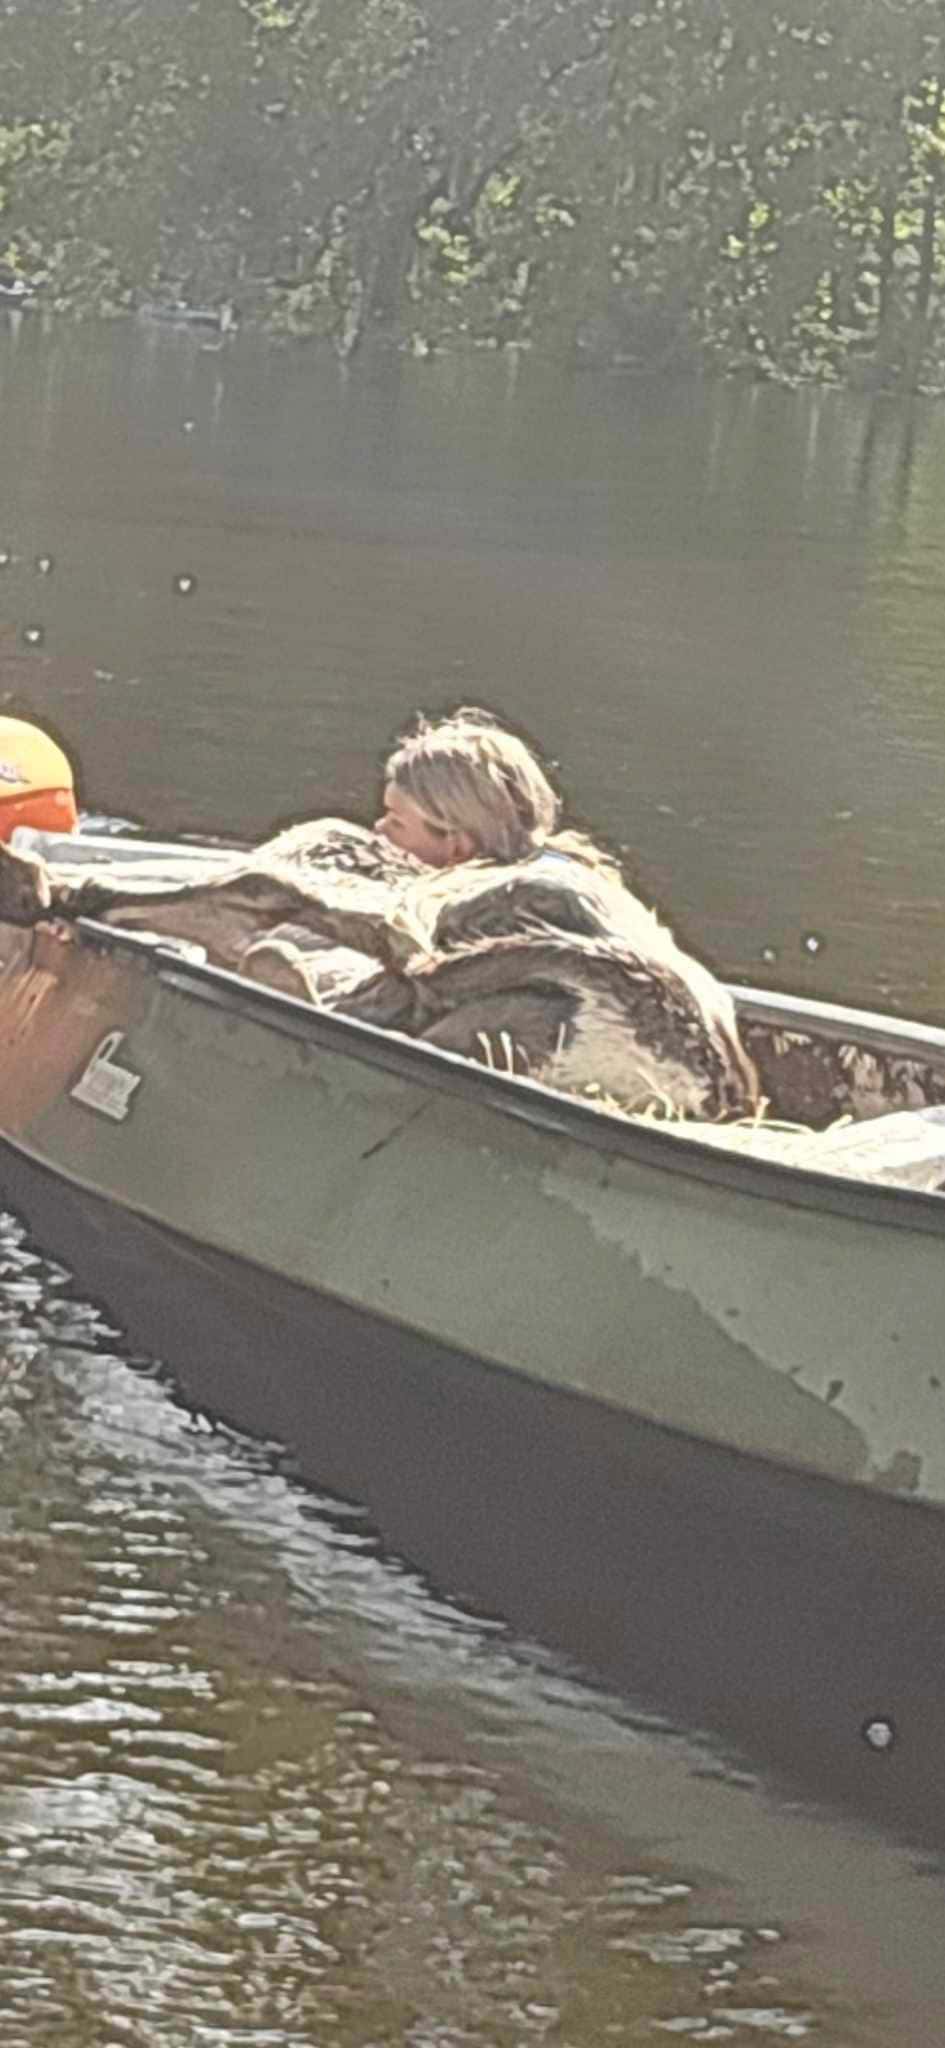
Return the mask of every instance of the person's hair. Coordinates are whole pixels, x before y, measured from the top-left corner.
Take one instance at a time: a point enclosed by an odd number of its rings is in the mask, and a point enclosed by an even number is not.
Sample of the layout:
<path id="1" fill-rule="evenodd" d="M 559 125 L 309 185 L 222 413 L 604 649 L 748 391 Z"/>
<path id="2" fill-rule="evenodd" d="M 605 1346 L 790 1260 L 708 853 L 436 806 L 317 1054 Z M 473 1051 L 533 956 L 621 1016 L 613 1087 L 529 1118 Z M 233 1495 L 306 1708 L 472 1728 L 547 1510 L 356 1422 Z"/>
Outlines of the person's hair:
<path id="1" fill-rule="evenodd" d="M 514 861 L 525 857 L 553 838 L 560 813 L 560 802 L 533 752 L 520 737 L 477 707 L 464 707 L 433 723 L 423 718 L 403 737 L 386 765 L 387 779 L 412 802 L 434 830 L 468 833 L 480 858 Z"/>

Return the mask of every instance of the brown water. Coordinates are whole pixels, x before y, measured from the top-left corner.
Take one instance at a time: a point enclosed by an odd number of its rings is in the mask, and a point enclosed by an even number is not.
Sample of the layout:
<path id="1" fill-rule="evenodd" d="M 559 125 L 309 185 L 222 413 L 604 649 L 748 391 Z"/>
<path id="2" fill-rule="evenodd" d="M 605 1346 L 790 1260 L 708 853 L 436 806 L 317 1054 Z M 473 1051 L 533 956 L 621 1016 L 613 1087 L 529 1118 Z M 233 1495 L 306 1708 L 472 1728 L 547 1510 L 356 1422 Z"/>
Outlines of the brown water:
<path id="1" fill-rule="evenodd" d="M 670 910 L 690 941 L 732 973 L 945 1015 L 937 916 L 945 822 L 942 691 L 945 410 L 928 401 L 906 412 L 853 394 L 562 378 L 495 358 L 385 364 L 348 373 L 303 349 L 241 342 L 216 348 L 156 326 L 42 334 L 36 317 L 0 330 L 3 454 L 0 545 L 16 557 L 0 575 L 0 690 L 54 717 L 81 756 L 88 802 L 163 826 L 263 833 L 276 818 L 341 809 L 373 814 L 379 758 L 388 738 L 417 705 L 485 698 L 533 731 L 559 762 L 574 808 L 626 849 L 642 888 Z M 31 623 L 43 626 L 44 645 L 30 652 L 20 636 Z M 173 596 L 176 573 L 198 579 L 191 596 Z M 802 943 L 811 930 L 826 942 L 814 960 Z M 33 568 L 40 552 L 56 559 L 48 577 Z"/>
<path id="2" fill-rule="evenodd" d="M 81 755 L 86 804 L 169 829 L 265 831 L 275 818 L 334 809 L 370 815 L 379 752 L 414 704 L 486 698 L 539 734 L 558 759 L 577 810 L 624 846 L 641 883 L 728 973 L 943 1016 L 938 851 L 945 811 L 936 665 L 943 598 L 937 480 L 945 415 L 871 410 L 856 397 L 562 380 L 495 361 L 387 365 L 346 375 L 309 354 L 129 328 L 49 332 L 22 316 L 1 332 L 0 678 L 9 706 L 50 717 Z M 0 1256 L 0 2044 L 341 2044 L 349 2048 L 769 2039 L 932 2048 L 945 1992 L 942 1872 L 876 1835 L 782 1800 L 691 1731 L 646 1719 L 503 1631 L 462 1614 L 377 1550 L 366 1523 L 294 1485 L 275 1456 L 186 1416 L 155 1372 L 120 1357 L 95 1319 L 6 1222 Z"/>
<path id="3" fill-rule="evenodd" d="M 378 1554 L 364 1522 L 291 1484 L 270 1454 L 185 1415 L 156 1376 L 111 1351 L 107 1332 L 7 1220 L 0 1231 L 0 1939 L 3 2048 L 47 2043 L 321 2043 L 504 2048 L 545 2041 L 587 2048 L 674 2033 L 697 2040 L 814 2040 L 826 2045 L 933 2041 L 941 1882 L 881 1840 L 776 1800 L 698 1741 L 594 1692 L 536 1650 L 438 1600 L 405 1568 Z"/>

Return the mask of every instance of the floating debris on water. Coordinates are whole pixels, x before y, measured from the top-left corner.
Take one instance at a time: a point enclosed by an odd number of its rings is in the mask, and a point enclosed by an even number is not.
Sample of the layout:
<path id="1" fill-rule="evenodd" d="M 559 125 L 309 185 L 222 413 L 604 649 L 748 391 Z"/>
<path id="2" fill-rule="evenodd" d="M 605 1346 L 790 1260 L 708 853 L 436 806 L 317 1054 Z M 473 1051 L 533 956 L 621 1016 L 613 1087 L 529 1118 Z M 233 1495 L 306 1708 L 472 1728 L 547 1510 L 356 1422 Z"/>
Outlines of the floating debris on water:
<path id="1" fill-rule="evenodd" d="M 873 1717 L 864 1724 L 861 1732 L 866 1743 L 877 1754 L 889 1754 L 895 1746 L 897 1735 L 895 1724 L 891 1719 L 884 1717 Z"/>
<path id="2" fill-rule="evenodd" d="M 802 950 L 810 956 L 815 957 L 824 949 L 826 942 L 822 935 L 812 931 L 803 935 L 801 943 Z"/>
<path id="3" fill-rule="evenodd" d="M 197 588 L 197 580 L 194 575 L 187 573 L 177 573 L 173 579 L 173 588 L 176 595 L 189 596 L 195 593 Z"/>
<path id="4" fill-rule="evenodd" d="M 45 637 L 45 630 L 43 626 L 38 624 L 29 624 L 22 629 L 22 638 L 25 644 L 30 647 L 38 647 L 43 644 Z"/>
<path id="5" fill-rule="evenodd" d="M 55 565 L 54 557 L 47 553 L 39 553 L 34 560 L 34 567 L 37 573 L 44 576 L 51 574 Z"/>
<path id="6" fill-rule="evenodd" d="M 12 553 L 9 549 L 3 548 L 0 551 L 0 570 L 4 569 L 10 566 L 13 559 Z"/>
<path id="7" fill-rule="evenodd" d="M 767 964 L 775 964 L 778 959 L 778 951 L 773 947 L 769 945 L 762 948 L 760 958 Z"/>

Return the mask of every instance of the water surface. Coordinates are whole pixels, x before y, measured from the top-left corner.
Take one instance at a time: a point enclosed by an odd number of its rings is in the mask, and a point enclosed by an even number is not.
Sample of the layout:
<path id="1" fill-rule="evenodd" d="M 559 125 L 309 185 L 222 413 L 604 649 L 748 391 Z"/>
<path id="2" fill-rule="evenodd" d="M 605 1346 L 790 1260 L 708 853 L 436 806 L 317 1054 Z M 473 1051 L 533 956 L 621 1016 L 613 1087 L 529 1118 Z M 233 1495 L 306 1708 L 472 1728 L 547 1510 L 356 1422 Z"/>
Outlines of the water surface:
<path id="1" fill-rule="evenodd" d="M 20 314 L 0 332 L 0 405 L 4 435 L 0 543 L 14 558 L 0 576 L 0 691 L 54 719 L 81 757 L 88 803 L 141 817 L 153 826 L 262 833 L 281 818 L 338 810 L 372 816 L 382 749 L 416 706 L 484 700 L 521 722 L 558 762 L 573 810 L 624 849 L 638 886 L 670 914 L 690 942 L 731 974 L 945 1016 L 936 920 L 945 811 L 941 695 L 944 414 L 931 402 L 903 409 L 854 394 L 716 385 L 643 386 L 621 378 L 570 377 L 490 358 L 408 363 L 396 358 L 346 371 L 303 348 L 236 342 L 217 348 L 160 327 L 44 331 Z M 44 644 L 24 647 L 23 628 L 40 624 Z M 174 596 L 176 575 L 197 579 L 189 596 Z M 42 552 L 56 559 L 47 577 L 33 567 Z M 803 945 L 811 931 L 825 942 L 816 958 Z"/>
<path id="2" fill-rule="evenodd" d="M 274 1455 L 183 1413 L 152 1368 L 121 1359 L 102 1324 L 6 1218 L 0 1225 L 0 1927 L 5 1980 L 0 2039 L 16 2048 L 48 2042 L 321 2044 L 509 2048 L 544 2040 L 580 2048 L 650 2038 L 813 2040 L 832 2048 L 929 2041 L 939 1990 L 940 1880 L 878 1837 L 778 1800 L 703 1741 L 598 1693 L 539 1650 L 452 1607 L 376 1547 L 365 1520 L 292 1484 Z"/>

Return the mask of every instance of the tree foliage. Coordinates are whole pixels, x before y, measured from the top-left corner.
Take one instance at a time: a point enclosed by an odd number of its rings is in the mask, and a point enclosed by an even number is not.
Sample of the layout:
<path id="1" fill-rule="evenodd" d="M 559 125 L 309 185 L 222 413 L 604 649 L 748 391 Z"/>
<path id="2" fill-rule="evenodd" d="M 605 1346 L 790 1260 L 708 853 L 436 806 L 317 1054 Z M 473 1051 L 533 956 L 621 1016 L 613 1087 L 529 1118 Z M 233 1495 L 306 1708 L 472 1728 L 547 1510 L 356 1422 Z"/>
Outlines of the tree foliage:
<path id="1" fill-rule="evenodd" d="M 144 302 L 222 305 L 291 332 L 326 336 L 344 354 L 377 332 L 424 353 L 441 345 L 525 346 L 642 368 L 709 365 L 792 381 L 812 377 L 945 389 L 945 0 L 5 0 L 0 84 L 0 262 L 40 281 L 49 303 L 73 310 L 120 311 Z"/>

